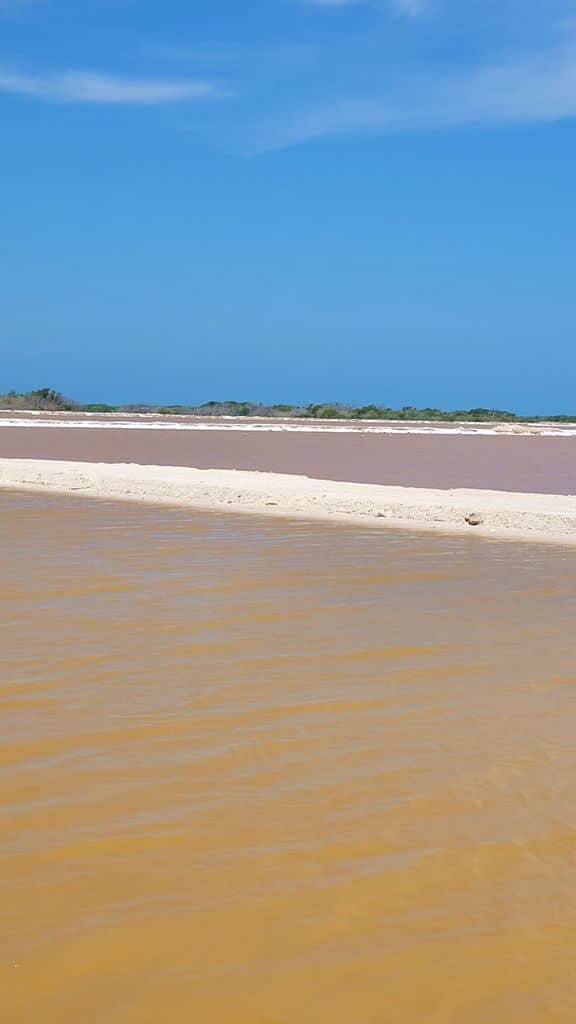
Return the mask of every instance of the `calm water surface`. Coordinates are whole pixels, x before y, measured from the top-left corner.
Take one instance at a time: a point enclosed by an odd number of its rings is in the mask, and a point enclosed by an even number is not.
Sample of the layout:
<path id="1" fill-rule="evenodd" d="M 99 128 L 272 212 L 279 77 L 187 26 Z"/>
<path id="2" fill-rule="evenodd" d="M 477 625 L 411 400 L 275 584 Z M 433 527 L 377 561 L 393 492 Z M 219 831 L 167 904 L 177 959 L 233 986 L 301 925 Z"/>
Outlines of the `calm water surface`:
<path id="1" fill-rule="evenodd" d="M 290 523 L 168 509 L 2 493 L 0 498 L 1 904 L 0 976 L 4 1020 L 9 1024 L 465 1024 L 543 1024 L 576 1019 L 576 554 L 567 550 Z"/>

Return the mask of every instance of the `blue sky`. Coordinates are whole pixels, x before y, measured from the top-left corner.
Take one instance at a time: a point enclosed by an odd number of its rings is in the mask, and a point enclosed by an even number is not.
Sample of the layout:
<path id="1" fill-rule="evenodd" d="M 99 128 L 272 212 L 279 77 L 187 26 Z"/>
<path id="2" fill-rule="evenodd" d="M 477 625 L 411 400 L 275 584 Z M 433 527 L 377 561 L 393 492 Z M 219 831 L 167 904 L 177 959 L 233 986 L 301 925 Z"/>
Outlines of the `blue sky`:
<path id="1" fill-rule="evenodd" d="M 0 334 L 3 356 L 0 389 L 52 385 L 81 399 L 195 402 L 222 396 L 277 401 L 331 400 L 452 406 L 490 405 L 528 411 L 574 411 L 576 180 L 576 2 L 565 0 L 251 0 L 0 0 L 0 177 L 2 188 L 0 247 Z"/>

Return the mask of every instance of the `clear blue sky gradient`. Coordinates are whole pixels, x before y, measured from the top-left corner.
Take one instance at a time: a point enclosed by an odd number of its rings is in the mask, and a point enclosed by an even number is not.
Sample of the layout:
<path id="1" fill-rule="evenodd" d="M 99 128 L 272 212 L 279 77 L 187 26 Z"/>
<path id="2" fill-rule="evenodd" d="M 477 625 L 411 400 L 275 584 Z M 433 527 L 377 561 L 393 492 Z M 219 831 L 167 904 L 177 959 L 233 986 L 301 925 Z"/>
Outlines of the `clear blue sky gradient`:
<path id="1" fill-rule="evenodd" d="M 381 0 L 332 3 L 305 0 L 47 0 L 0 0 L 0 100 L 1 132 L 0 331 L 2 358 L 1 389 L 52 385 L 82 400 L 188 402 L 230 397 L 292 402 L 328 400 L 463 407 L 485 405 L 528 411 L 576 411 L 574 388 L 576 328 L 576 4 L 568 0 Z"/>

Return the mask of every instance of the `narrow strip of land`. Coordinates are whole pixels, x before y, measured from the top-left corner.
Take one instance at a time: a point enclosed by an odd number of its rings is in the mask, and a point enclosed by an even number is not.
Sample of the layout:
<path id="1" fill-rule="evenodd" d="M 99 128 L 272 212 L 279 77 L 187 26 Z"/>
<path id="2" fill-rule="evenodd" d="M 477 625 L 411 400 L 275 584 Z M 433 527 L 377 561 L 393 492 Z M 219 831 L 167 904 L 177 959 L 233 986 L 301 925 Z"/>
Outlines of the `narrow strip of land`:
<path id="1" fill-rule="evenodd" d="M 576 545 L 576 497 L 463 489 L 449 490 L 398 487 L 323 480 L 285 474 L 159 466 L 144 466 L 32 460 L 0 459 L 0 487 L 107 499 L 155 502 L 183 505 L 193 508 L 285 516 L 377 527 L 391 527 L 501 539 L 525 540 Z"/>

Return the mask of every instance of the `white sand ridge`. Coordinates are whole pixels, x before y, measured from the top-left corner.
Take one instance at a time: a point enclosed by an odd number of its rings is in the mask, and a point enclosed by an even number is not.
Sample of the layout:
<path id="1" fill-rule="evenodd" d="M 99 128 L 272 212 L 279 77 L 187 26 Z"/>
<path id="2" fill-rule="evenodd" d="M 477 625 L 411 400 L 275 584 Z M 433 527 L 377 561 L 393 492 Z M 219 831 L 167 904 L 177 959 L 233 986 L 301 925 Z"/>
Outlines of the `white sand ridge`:
<path id="1" fill-rule="evenodd" d="M 400 528 L 499 539 L 526 540 L 576 545 L 576 496 L 517 493 L 481 490 L 444 490 L 339 482 L 282 474 L 215 469 L 209 470 L 174 467 L 10 459 L 0 459 L 0 488 L 93 497 L 102 499 L 140 501 L 187 506 L 191 508 L 281 516 L 376 527 Z M 471 516 L 481 521 L 472 527 L 466 519 Z"/>

